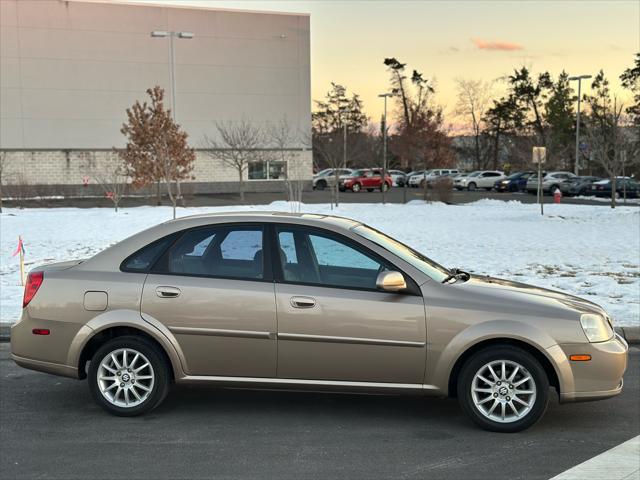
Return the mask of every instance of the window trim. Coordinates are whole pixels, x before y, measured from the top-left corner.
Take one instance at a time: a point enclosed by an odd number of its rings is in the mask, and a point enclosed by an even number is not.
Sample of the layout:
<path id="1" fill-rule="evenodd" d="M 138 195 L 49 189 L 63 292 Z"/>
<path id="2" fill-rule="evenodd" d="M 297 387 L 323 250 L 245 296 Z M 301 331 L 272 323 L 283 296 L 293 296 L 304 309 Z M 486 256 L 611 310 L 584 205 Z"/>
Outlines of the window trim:
<path id="1" fill-rule="evenodd" d="M 159 275 L 183 277 L 204 278 L 262 282 L 273 282 L 273 274 L 271 258 L 271 249 L 267 226 L 264 222 L 232 222 L 230 223 L 219 223 L 202 225 L 185 229 L 173 233 L 176 237 L 154 260 L 145 273 Z M 261 229 L 262 233 L 263 269 L 263 274 L 262 278 L 256 278 L 236 277 L 206 274 L 186 273 L 178 273 L 161 270 L 156 269 L 157 264 L 168 251 L 181 239 L 191 231 L 206 229 L 219 228 L 235 229 L 245 227 Z"/>
<path id="2" fill-rule="evenodd" d="M 300 230 L 310 232 L 319 232 L 319 235 L 343 243 L 370 258 L 390 268 L 401 273 L 405 278 L 407 285 L 406 291 L 400 292 L 389 292 L 375 288 L 358 287 L 338 285 L 312 283 L 295 281 L 288 281 L 284 279 L 284 275 L 280 261 L 272 261 L 273 282 L 277 284 L 295 285 L 324 288 L 373 292 L 392 295 L 406 295 L 422 297 L 422 293 L 417 283 L 413 278 L 395 264 L 357 241 L 337 232 L 319 227 L 304 225 L 275 222 L 271 226 L 272 231 L 271 258 L 278 259 L 279 252 L 276 250 L 279 248 L 278 229 Z"/>

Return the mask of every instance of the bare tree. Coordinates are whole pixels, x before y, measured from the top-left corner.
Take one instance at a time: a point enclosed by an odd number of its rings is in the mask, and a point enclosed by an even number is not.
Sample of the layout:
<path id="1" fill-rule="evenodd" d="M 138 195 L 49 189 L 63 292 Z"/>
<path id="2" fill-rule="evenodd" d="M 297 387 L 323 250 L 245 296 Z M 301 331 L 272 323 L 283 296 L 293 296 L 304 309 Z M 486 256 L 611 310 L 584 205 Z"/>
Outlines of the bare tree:
<path id="1" fill-rule="evenodd" d="M 593 160 L 602 166 L 609 176 L 611 183 L 611 208 L 616 208 L 617 178 L 622 173 L 627 153 L 627 148 L 632 146 L 623 130 L 623 115 L 624 106 L 611 94 L 608 81 L 602 70 L 594 78 L 592 85 L 593 94 L 585 97 L 590 110 L 587 126 L 587 135 Z"/>
<path id="2" fill-rule="evenodd" d="M 121 132 L 127 139 L 127 146 L 118 152 L 127 167 L 127 173 L 132 179 L 134 186 L 144 186 L 162 181 L 166 186 L 168 195 L 173 207 L 173 215 L 175 219 L 177 202 L 182 200 L 180 181 L 190 177 L 196 152 L 186 144 L 188 136 L 172 118 L 171 111 L 164 108 L 164 91 L 160 86 L 147 90 L 151 104 L 136 102 L 127 112 L 128 122 L 122 125 Z"/>
<path id="3" fill-rule="evenodd" d="M 480 80 L 462 79 L 456 79 L 456 84 L 458 92 L 458 97 L 454 113 L 466 123 L 473 136 L 473 148 L 474 168 L 479 169 L 484 168 L 488 162 L 486 158 L 488 138 L 485 132 L 485 115 L 490 106 L 493 93 L 493 82 L 489 82 Z"/>
<path id="4" fill-rule="evenodd" d="M 271 155 L 272 160 L 283 162 L 285 166 L 285 185 L 287 197 L 292 213 L 298 213 L 301 207 L 304 184 L 301 165 L 301 153 L 304 149 L 299 146 L 303 143 L 301 136 L 291 126 L 285 116 L 281 120 L 270 125 L 267 130 L 267 134 L 269 142 L 274 149 Z"/>
<path id="5" fill-rule="evenodd" d="M 322 135 L 314 135 L 313 142 L 313 146 L 314 156 L 318 157 L 327 165 L 334 170 L 334 181 L 330 183 L 331 201 L 331 205 L 339 206 L 339 169 L 343 168 L 344 158 L 344 144 L 342 134 L 336 131 L 330 133 L 326 133 Z"/>
<path id="6" fill-rule="evenodd" d="M 205 136 L 204 142 L 209 156 L 222 162 L 226 165 L 236 170 L 238 174 L 240 199 L 243 203 L 245 199 L 244 184 L 244 175 L 248 168 L 249 163 L 261 159 L 263 155 L 260 149 L 265 146 L 266 136 L 263 127 L 243 118 L 238 121 L 216 122 L 217 137 Z"/>
<path id="7" fill-rule="evenodd" d="M 120 202 L 124 195 L 128 185 L 129 177 L 126 164 L 116 150 L 116 155 L 113 155 L 100 165 L 98 165 L 93 162 L 87 173 L 90 175 L 103 190 L 106 197 L 113 203 L 116 213 L 118 210 Z"/>

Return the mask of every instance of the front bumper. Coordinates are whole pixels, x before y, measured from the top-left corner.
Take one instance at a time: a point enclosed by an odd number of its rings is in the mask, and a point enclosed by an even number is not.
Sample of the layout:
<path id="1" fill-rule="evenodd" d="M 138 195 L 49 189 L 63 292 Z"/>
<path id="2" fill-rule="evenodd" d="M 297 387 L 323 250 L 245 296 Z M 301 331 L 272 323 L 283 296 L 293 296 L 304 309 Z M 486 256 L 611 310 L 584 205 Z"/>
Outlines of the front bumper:
<path id="1" fill-rule="evenodd" d="M 621 393 L 623 386 L 623 376 L 627 366 L 628 345 L 622 337 L 616 334 L 611 340 L 605 342 L 555 345 L 548 350 L 554 358 L 558 372 L 560 387 L 560 402 L 568 402 L 587 401 L 604 399 L 612 397 Z M 569 361 L 569 355 L 586 354 L 591 356 L 591 360 L 582 362 Z"/>

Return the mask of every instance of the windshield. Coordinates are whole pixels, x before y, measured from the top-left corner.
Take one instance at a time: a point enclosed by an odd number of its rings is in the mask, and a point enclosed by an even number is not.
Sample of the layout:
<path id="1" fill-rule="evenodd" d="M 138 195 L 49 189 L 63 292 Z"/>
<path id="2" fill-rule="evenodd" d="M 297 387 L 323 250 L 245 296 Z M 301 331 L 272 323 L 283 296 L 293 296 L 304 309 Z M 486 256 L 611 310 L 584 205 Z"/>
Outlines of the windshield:
<path id="1" fill-rule="evenodd" d="M 478 176 L 483 172 L 479 171 L 475 171 L 471 173 L 467 176 L 472 177 L 476 177 Z"/>
<path id="2" fill-rule="evenodd" d="M 449 274 L 448 270 L 425 256 L 400 242 L 372 228 L 365 225 L 359 225 L 352 228 L 352 231 L 360 236 L 373 242 L 407 262 L 437 282 L 442 282 Z"/>

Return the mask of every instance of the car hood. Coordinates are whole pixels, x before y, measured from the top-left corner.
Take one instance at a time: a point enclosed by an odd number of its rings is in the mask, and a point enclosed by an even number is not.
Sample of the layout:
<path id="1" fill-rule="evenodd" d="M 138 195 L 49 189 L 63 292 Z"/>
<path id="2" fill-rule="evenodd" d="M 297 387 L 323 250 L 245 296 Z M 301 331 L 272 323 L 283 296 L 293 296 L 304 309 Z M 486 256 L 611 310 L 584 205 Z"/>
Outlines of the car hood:
<path id="1" fill-rule="evenodd" d="M 553 290 L 513 281 L 486 276 L 480 276 L 472 275 L 468 281 L 455 284 L 461 289 L 481 297 L 489 297 L 502 305 L 507 308 L 527 309 L 528 306 L 533 309 L 546 308 L 555 312 L 564 311 L 571 314 L 594 313 L 606 316 L 606 312 L 597 304 L 576 296 Z"/>

